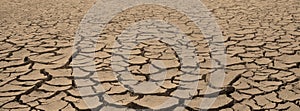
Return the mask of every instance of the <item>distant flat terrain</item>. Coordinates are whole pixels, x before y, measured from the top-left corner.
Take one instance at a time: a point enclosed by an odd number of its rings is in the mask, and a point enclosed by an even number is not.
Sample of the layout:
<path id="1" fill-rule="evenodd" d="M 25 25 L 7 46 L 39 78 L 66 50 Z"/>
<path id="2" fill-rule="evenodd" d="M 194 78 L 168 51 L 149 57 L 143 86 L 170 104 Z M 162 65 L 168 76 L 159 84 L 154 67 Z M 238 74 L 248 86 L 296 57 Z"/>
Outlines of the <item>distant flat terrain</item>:
<path id="1" fill-rule="evenodd" d="M 97 44 L 95 61 L 98 77 L 90 77 L 94 72 L 84 69 L 91 63 L 72 64 L 72 57 L 80 62 L 80 57 L 86 57 L 83 53 L 90 53 L 82 50 L 83 55 L 78 54 L 73 48 L 75 35 L 79 25 L 84 16 L 96 1 L 90 0 L 0 0 L 0 111 L 18 110 L 22 111 L 33 110 L 67 111 L 92 109 L 105 111 L 114 109 L 125 110 L 139 109 L 172 110 L 180 111 L 185 110 L 193 111 L 202 109 L 199 105 L 206 98 L 204 93 L 210 82 L 210 74 L 217 70 L 210 66 L 211 61 L 216 61 L 211 56 L 213 52 L 208 49 L 209 39 L 205 39 L 201 31 L 196 29 L 188 20 L 174 10 L 154 5 L 145 5 L 139 6 L 135 9 L 125 11 L 117 16 L 109 23 L 98 41 L 89 42 Z M 223 86 L 219 88 L 221 90 L 209 110 L 236 111 L 263 110 L 273 111 L 277 110 L 300 111 L 300 0 L 201 0 L 212 13 L 223 35 L 226 55 L 226 64 L 221 64 L 217 67 L 224 67 L 226 72 Z M 194 42 L 183 44 L 189 47 L 195 47 L 194 53 L 198 56 L 197 65 L 189 64 L 182 66 L 181 61 L 178 55 L 186 53 L 176 51 L 176 44 L 171 41 L 181 43 L 181 39 L 174 39 L 180 37 L 184 37 L 179 34 L 169 33 L 176 30 L 169 25 L 161 22 L 154 23 L 135 24 L 132 29 L 124 24 L 155 17 L 171 21 L 187 29 L 182 31 Z M 85 88 L 101 94 L 94 88 L 100 84 L 105 92 L 116 101 L 111 101 L 105 97 L 98 97 L 94 95 L 88 95 L 85 97 L 95 97 L 99 101 L 87 105 L 77 88 Z M 134 86 L 137 92 L 130 91 L 119 79 L 125 70 L 130 71 L 137 82 Z M 181 101 L 183 97 L 177 92 L 189 93 L 182 84 L 186 84 L 197 81 L 196 93 L 189 94 L 190 101 Z M 126 54 L 126 43 L 134 43 L 139 42 L 129 54 L 129 60 L 124 61 L 118 60 L 125 57 L 117 55 Z M 195 68 L 200 68 L 199 74 L 189 74 L 188 79 L 180 78 L 187 72 L 180 67 Z M 118 76 L 113 75 L 112 66 L 112 61 L 117 61 L 119 65 L 115 67 Z M 128 29 L 123 38 L 116 38 L 122 28 Z M 85 84 L 76 84 L 75 80 L 90 78 Z M 80 71 L 85 75 L 74 75 L 75 68 Z M 120 46 L 110 46 L 112 41 L 118 41 Z M 159 87 L 154 92 L 147 91 L 153 86 Z M 129 38 L 134 33 L 140 33 L 134 37 L 137 42 Z M 144 81 L 156 81 L 158 84 L 151 84 Z M 117 107 L 118 104 L 129 109 Z M 167 104 L 161 105 L 165 101 L 169 100 Z M 116 59 L 110 60 L 114 54 Z M 116 53 L 112 49 L 119 49 Z M 163 79 L 160 74 L 165 74 Z M 156 39 L 161 36 L 164 39 Z M 145 16 L 138 16 L 140 14 Z"/>

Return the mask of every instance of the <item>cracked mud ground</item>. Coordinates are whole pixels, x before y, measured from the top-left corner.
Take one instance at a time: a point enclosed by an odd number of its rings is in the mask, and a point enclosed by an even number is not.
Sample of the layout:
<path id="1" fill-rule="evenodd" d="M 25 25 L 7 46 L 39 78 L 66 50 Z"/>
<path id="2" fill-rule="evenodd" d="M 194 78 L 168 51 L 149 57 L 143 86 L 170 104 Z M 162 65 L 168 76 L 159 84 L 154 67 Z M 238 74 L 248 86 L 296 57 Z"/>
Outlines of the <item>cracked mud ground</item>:
<path id="1" fill-rule="evenodd" d="M 205 98 L 203 92 L 210 81 L 209 75 L 216 70 L 210 66 L 210 61 L 214 61 L 207 45 L 211 38 L 205 39 L 199 30 L 196 30 L 188 20 L 174 10 L 154 5 L 143 5 L 132 11 L 126 11 L 113 19 L 107 26 L 99 41 L 90 41 L 97 44 L 95 62 L 99 78 L 89 77 L 94 73 L 84 68 L 88 63 L 72 64 L 71 57 L 73 56 L 80 61 L 84 54 L 94 52 L 88 48 L 81 53 L 71 53 L 74 42 L 75 33 L 81 20 L 88 10 L 96 2 L 91 0 L 47 0 L 25 0 L 21 1 L 13 0 L 0 0 L 0 17 L 0 110 L 62 110 L 66 111 L 79 110 L 88 110 L 89 108 L 83 100 L 77 89 L 78 87 L 93 90 L 101 84 L 106 94 L 116 101 L 111 101 L 104 97 L 99 97 L 99 102 L 90 104 L 91 108 L 97 110 L 110 110 L 120 105 L 135 109 L 141 109 L 145 108 L 167 110 L 201 110 L 199 104 Z M 300 14 L 300 0 L 249 0 L 245 1 L 241 0 L 203 0 L 203 2 L 214 15 L 223 35 L 227 59 L 225 81 L 216 102 L 208 109 L 213 110 L 236 111 L 259 110 L 279 110 L 300 111 L 300 105 Z M 186 35 L 196 38 L 184 45 L 195 48 L 194 52 L 199 58 L 197 65 L 189 63 L 186 67 L 192 68 L 201 67 L 200 78 L 196 78 L 194 74 L 190 74 L 188 79 L 180 78 L 185 71 L 180 69 L 180 60 L 177 54 L 184 53 L 176 51 L 176 43 L 169 42 L 179 34 L 169 33 L 177 29 L 172 29 L 170 25 L 161 22 L 138 24 L 132 29 L 128 28 L 123 37 L 115 38 L 128 23 L 153 17 L 161 18 L 189 28 L 183 31 Z M 196 93 L 191 93 L 189 102 L 181 101 L 183 97 L 174 92 L 182 87 L 181 93 L 187 92 L 184 86 L 179 86 L 179 82 L 186 83 L 195 81 L 199 83 Z M 126 53 L 126 45 L 136 41 L 126 38 L 126 34 L 134 34 L 137 29 L 139 33 L 136 37 L 139 43 L 131 50 L 129 60 L 125 61 L 117 61 L 123 58 L 122 54 Z M 132 72 L 135 81 L 134 92 L 124 85 L 128 81 L 121 73 L 126 70 Z M 113 54 L 117 58 L 112 60 L 119 64 L 116 76 L 113 75 L 111 66 L 112 62 L 110 58 Z M 74 78 L 79 81 L 85 78 L 92 78 L 85 84 L 76 84 Z M 113 46 L 108 42 L 115 39 L 121 43 Z M 73 70 L 82 71 L 85 75 L 74 75 Z M 149 91 L 151 85 L 160 87 L 153 91 Z M 173 40 L 183 44 L 183 39 Z M 168 100 L 167 104 L 161 105 L 164 100 Z M 95 97 L 87 94 L 82 97 Z M 144 82 L 152 80 L 155 84 Z M 136 16 L 142 12 L 145 16 Z M 121 77 L 124 84 L 118 82 Z M 156 37 L 164 35 L 162 39 Z M 127 110 L 123 107 L 118 110 Z M 119 49 L 113 53 L 113 49 Z M 161 75 L 166 76 L 161 79 Z"/>

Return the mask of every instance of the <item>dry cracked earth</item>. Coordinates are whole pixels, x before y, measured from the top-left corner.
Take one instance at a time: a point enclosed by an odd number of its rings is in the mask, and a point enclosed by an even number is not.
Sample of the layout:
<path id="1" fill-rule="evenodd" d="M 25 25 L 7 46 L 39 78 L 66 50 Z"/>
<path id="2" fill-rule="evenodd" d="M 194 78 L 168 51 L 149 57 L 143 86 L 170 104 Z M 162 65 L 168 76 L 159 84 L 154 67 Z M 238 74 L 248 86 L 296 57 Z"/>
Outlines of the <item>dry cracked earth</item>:
<path id="1" fill-rule="evenodd" d="M 224 43 L 227 64 L 219 64 L 212 67 L 212 61 L 219 62 L 211 56 L 219 53 L 210 51 L 209 46 L 213 38 L 205 38 L 201 32 L 187 17 L 173 9 L 156 5 L 145 4 L 122 12 L 114 17 L 107 25 L 102 33 L 98 35 L 98 41 L 74 41 L 74 37 L 81 21 L 86 13 L 96 1 L 92 0 L 0 0 L 0 17 L 0 110 L 6 111 L 15 110 L 48 110 L 52 111 L 93 110 L 173 110 L 178 111 L 187 110 L 191 111 L 198 110 L 220 110 L 224 111 L 277 110 L 300 111 L 300 0 L 202 0 L 215 18 L 224 38 L 221 42 Z M 219 87 L 220 91 L 207 94 L 204 92 L 209 88 L 216 88 L 211 83 L 211 74 L 221 68 L 225 68 L 225 75 L 224 84 Z M 201 102 L 206 102 L 204 98 L 212 98 L 215 93 L 219 93 L 215 96 L 216 100 L 210 107 L 200 107 Z M 96 48 L 84 47 L 80 49 L 73 49 L 74 42 L 81 42 L 85 44 L 96 44 Z M 195 59 L 190 53 L 195 54 L 198 61 L 194 64 L 180 57 Z M 200 68 L 200 73 L 191 73 L 188 69 Z M 195 91 L 190 90 L 189 83 L 196 83 Z M 184 46 L 190 50 L 180 51 L 178 46 Z M 92 98 L 95 102 L 85 102 L 83 98 Z M 179 30 L 173 27 L 178 25 L 183 33 L 175 33 Z M 87 66 L 95 65 L 96 70 L 90 70 Z M 85 58 L 92 58 L 94 62 L 86 62 Z M 79 89 L 85 89 L 87 93 L 79 93 Z M 89 53 L 95 53 L 96 57 L 89 57 Z M 150 20 L 148 19 L 160 19 L 168 22 Z"/>

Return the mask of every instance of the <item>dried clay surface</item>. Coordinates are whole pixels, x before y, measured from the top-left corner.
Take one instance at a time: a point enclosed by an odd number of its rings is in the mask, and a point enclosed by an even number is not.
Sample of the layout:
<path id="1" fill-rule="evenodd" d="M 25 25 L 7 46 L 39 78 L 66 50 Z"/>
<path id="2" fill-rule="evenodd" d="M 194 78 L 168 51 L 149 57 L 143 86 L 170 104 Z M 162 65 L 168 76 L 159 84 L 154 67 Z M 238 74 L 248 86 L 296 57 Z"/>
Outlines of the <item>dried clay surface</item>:
<path id="1" fill-rule="evenodd" d="M 213 38 L 206 38 L 198 28 L 185 15 L 167 7 L 147 4 L 126 10 L 114 17 L 107 25 L 96 41 L 78 40 L 83 44 L 96 44 L 96 48 L 84 47 L 80 50 L 73 49 L 75 35 L 81 20 L 96 1 L 89 0 L 0 0 L 0 17 L 0 110 L 7 111 L 47 110 L 54 111 L 100 110 L 104 111 L 115 110 L 139 110 L 143 109 L 158 110 L 193 111 L 207 109 L 205 110 L 237 111 L 264 110 L 272 111 L 279 110 L 300 111 L 300 0 L 201 0 L 216 19 L 223 36 L 223 40 L 218 42 L 224 43 L 226 64 L 211 65 L 212 61 L 219 62 L 212 56 L 218 54 L 208 49 Z M 210 107 L 200 107 L 200 104 L 217 92 L 205 93 L 208 88 L 217 88 L 212 85 L 212 73 L 221 68 L 225 68 L 224 84 L 218 88 L 218 95 L 214 96 L 215 100 Z M 200 69 L 199 73 L 190 73 L 188 69 L 196 69 Z M 181 51 L 177 46 L 185 46 L 188 50 Z M 92 58 L 95 62 L 86 62 L 85 58 Z M 196 59 L 195 64 L 189 62 L 189 58 Z M 95 65 L 95 70 L 88 69 L 90 65 Z M 85 98 L 97 101 L 91 102 L 84 101 Z M 95 53 L 95 57 L 87 57 L 91 53 Z M 164 21 L 152 21 L 148 19 L 159 19 Z M 79 92 L 79 88 L 84 89 L 86 93 Z M 81 75 L 75 75 L 73 71 L 80 72 Z M 193 83 L 197 83 L 196 87 L 189 87 Z M 173 27 L 179 25 L 179 29 Z"/>

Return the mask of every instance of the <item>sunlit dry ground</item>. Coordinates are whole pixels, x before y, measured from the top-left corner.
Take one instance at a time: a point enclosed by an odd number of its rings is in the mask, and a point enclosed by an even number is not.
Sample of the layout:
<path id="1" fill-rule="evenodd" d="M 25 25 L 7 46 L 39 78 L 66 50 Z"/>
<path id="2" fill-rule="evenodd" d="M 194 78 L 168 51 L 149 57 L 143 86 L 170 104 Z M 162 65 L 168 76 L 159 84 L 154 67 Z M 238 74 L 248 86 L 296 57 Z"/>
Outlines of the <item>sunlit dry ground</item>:
<path id="1" fill-rule="evenodd" d="M 117 23 L 122 23 L 127 16 L 142 13 L 146 16 L 151 14 L 160 17 L 171 17 L 175 15 L 175 23 L 179 24 L 189 20 L 177 18 L 176 11 L 153 5 L 146 5 L 138 7 L 135 11 L 129 11 L 119 15 L 108 25 L 107 32 L 102 39 L 97 42 L 99 50 L 96 54 L 97 70 L 100 80 L 96 79 L 86 84 L 75 84 L 73 72 L 74 67 L 84 66 L 88 64 L 72 64 L 71 59 L 72 55 L 80 58 L 81 55 L 72 54 L 75 33 L 82 18 L 95 2 L 95 0 L 0 0 L 0 17 L 0 110 L 63 110 L 68 111 L 89 109 L 75 87 L 84 87 L 91 88 L 101 84 L 110 96 L 120 101 L 113 103 L 135 109 L 146 108 L 167 110 L 200 110 L 199 104 L 203 99 L 203 92 L 209 83 L 209 75 L 215 70 L 208 64 L 215 59 L 210 58 L 211 53 L 207 47 L 208 44 L 201 34 L 192 28 L 183 32 L 197 39 L 192 43 L 186 45 L 195 47 L 201 70 L 199 79 L 193 77 L 189 80 L 180 81 L 196 81 L 200 83 L 197 89 L 198 93 L 192 94 L 190 103 L 186 102 L 177 107 L 182 97 L 173 93 L 178 87 L 181 73 L 187 73 L 180 69 L 180 60 L 177 54 L 170 46 L 177 46 L 167 41 L 177 36 L 163 31 L 167 26 L 163 24 L 155 24 L 156 27 L 149 28 L 146 23 L 136 27 L 142 34 L 136 38 L 144 40 L 131 53 L 131 59 L 119 64 L 127 64 L 131 67 L 119 67 L 120 71 L 127 69 L 133 73 L 136 80 L 147 81 L 151 75 L 147 69 L 153 65 L 152 73 L 158 74 L 166 70 L 167 76 L 163 84 L 159 84 L 160 89 L 153 92 L 134 93 L 129 91 L 120 84 L 110 70 L 110 57 L 121 52 L 111 52 L 112 47 L 104 44 L 116 39 L 112 36 L 120 31 L 108 29 L 122 27 Z M 300 111 L 300 84 L 299 80 L 300 74 L 300 0 L 294 0 L 206 0 L 202 0 L 205 5 L 212 11 L 223 34 L 227 57 L 226 76 L 222 90 L 215 103 L 211 106 L 210 110 L 238 110 L 242 111 L 251 110 L 279 110 Z M 92 103 L 91 108 L 98 110 L 108 110 L 116 106 L 108 104 L 106 98 L 101 98 L 98 102 Z M 162 33 L 168 39 L 152 40 L 154 36 L 147 35 L 147 33 Z M 86 74 L 76 78 L 90 77 L 89 71 L 80 68 Z M 136 18 L 144 19 L 148 17 L 135 17 L 128 17 L 127 21 L 136 21 Z M 163 100 L 173 100 L 164 106 L 158 106 Z M 119 38 L 120 41 L 131 41 L 124 38 Z M 157 62 L 161 62 L 165 65 L 161 67 Z M 192 27 L 189 23 L 183 27 Z M 122 48 L 126 46 L 120 44 Z"/>

